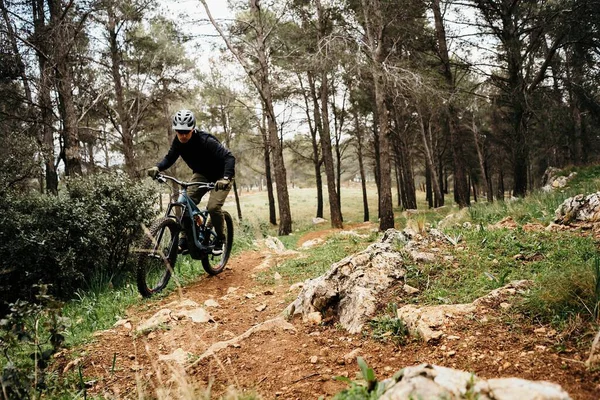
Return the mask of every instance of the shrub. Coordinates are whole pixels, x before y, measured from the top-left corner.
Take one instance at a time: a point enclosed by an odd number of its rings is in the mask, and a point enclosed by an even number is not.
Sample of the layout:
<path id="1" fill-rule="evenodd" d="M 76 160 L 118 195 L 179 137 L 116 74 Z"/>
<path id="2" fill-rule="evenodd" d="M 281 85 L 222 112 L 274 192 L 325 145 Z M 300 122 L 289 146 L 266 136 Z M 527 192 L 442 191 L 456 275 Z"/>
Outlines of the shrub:
<path id="1" fill-rule="evenodd" d="M 127 271 L 126 263 L 130 245 L 140 231 L 141 224 L 150 220 L 154 213 L 151 208 L 153 197 L 150 187 L 142 184 L 136 184 L 124 175 L 115 172 L 69 180 L 64 191 L 58 196 L 36 195 L 18 196 L 6 193 L 0 201 L 0 289 L 3 293 L 4 305 L 17 299 L 32 300 L 35 295 L 35 285 L 41 283 L 50 285 L 50 293 L 58 298 L 69 298 L 76 289 L 83 287 L 95 276 L 120 277 Z"/>

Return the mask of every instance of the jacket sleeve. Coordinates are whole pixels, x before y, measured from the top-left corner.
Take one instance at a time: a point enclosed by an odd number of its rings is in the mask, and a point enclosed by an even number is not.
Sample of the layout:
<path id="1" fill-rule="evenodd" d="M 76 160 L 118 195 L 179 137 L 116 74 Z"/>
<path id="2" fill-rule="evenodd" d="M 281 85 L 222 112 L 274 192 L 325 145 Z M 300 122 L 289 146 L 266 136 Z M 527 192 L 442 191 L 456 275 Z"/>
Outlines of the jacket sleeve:
<path id="1" fill-rule="evenodd" d="M 213 138 L 209 138 L 206 142 L 206 146 L 208 147 L 210 151 L 217 155 L 217 157 L 224 159 L 224 175 L 232 179 L 235 175 L 235 158 L 231 152 L 217 140 Z"/>
<path id="2" fill-rule="evenodd" d="M 169 168 L 176 162 L 180 155 L 179 148 L 176 142 L 177 140 L 175 137 L 168 152 L 165 156 L 157 165 L 157 166 L 161 172 Z"/>

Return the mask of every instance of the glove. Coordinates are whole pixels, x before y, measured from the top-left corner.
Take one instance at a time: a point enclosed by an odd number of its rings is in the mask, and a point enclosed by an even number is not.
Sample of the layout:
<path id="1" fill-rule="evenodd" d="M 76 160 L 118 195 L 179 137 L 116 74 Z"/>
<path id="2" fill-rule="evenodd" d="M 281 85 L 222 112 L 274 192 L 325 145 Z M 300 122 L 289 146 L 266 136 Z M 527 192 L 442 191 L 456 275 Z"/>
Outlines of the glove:
<path id="1" fill-rule="evenodd" d="M 147 171 L 147 175 L 153 179 L 156 179 L 159 173 L 159 168 L 155 166 L 156 167 L 149 168 Z"/>
<path id="2" fill-rule="evenodd" d="M 215 191 L 224 190 L 229 190 L 231 186 L 231 182 L 229 178 L 225 177 L 216 182 L 215 185 Z"/>

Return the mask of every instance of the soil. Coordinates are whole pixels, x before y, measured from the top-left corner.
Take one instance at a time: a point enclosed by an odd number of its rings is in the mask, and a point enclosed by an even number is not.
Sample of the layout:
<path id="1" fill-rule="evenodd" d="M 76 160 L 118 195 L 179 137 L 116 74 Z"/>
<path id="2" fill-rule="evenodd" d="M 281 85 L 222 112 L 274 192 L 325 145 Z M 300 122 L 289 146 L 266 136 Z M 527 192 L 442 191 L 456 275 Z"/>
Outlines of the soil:
<path id="1" fill-rule="evenodd" d="M 589 400 L 600 398 L 600 371 L 589 371 L 584 364 L 590 347 L 565 344 L 553 329 L 533 324 L 521 316 L 501 311 L 491 311 L 486 320 L 466 320 L 450 328 L 438 343 L 427 344 L 411 339 L 403 345 L 373 340 L 368 330 L 361 335 L 351 335 L 336 326 L 335 322 L 317 325 L 291 320 L 294 330 L 277 328 L 257 332 L 207 358 L 197 359 L 211 344 L 232 339 L 260 323 L 278 317 L 298 293 L 298 288 L 290 292 L 290 283 L 277 279 L 275 285 L 258 283 L 254 276 L 268 255 L 259 251 L 248 251 L 231 259 L 228 268 L 216 277 L 202 275 L 196 282 L 157 301 L 142 301 L 127 312 L 128 324 L 97 333 L 92 343 L 73 352 L 82 356 L 63 368 L 68 371 L 79 361 L 89 386 L 88 394 L 118 399 L 139 397 L 141 392 L 152 398 L 190 398 L 185 394 L 194 389 L 210 392 L 210 398 L 224 397 L 233 386 L 238 393 L 253 392 L 265 399 L 305 399 L 330 398 L 348 385 L 333 378 L 343 376 L 355 379 L 358 371 L 356 356 L 362 356 L 381 380 L 406 366 L 428 363 L 470 371 L 483 378 L 516 377 L 533 380 L 546 380 L 560 384 L 574 399 Z M 213 318 L 212 322 L 200 324 L 184 319 L 163 325 L 149 333 L 137 334 L 134 327 L 162 309 L 181 299 L 189 299 L 201 305 L 208 299 L 217 300 L 218 307 L 206 308 Z M 179 348 L 190 354 L 184 364 L 172 361 L 159 361 L 159 355 L 173 354 Z M 302 237 L 298 244 L 331 234 L 333 230 L 321 230 Z M 391 288 L 382 300 L 382 306 L 394 297 L 395 288 Z"/>

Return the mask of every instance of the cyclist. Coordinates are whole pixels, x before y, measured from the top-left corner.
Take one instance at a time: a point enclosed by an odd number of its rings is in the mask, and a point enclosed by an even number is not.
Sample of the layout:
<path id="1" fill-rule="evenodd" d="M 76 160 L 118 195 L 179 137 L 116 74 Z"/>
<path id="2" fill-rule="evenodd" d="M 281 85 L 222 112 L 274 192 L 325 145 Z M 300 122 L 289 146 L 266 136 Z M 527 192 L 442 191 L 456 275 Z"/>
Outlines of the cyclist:
<path id="1" fill-rule="evenodd" d="M 164 171 L 173 165 L 180 156 L 193 171 L 192 182 L 215 182 L 215 190 L 211 191 L 207 207 L 217 236 L 212 254 L 218 255 L 222 254 L 224 237 L 223 227 L 224 221 L 221 209 L 231 188 L 231 183 L 235 173 L 235 158 L 229 150 L 225 147 L 213 136 L 196 128 L 196 120 L 191 110 L 182 109 L 176 112 L 172 119 L 172 128 L 177 133 L 167 154 L 157 165 L 147 170 L 148 175 L 155 179 L 160 171 Z M 208 189 L 200 189 L 194 186 L 187 192 L 194 201 L 198 204 Z M 183 233 L 178 244 L 181 252 L 187 251 L 187 240 Z"/>

